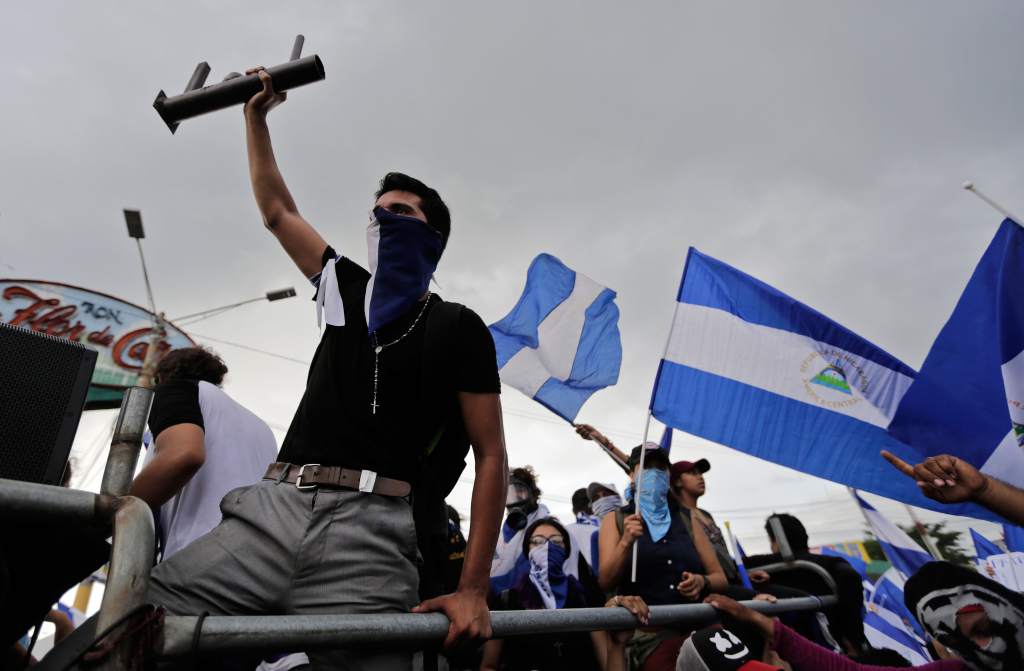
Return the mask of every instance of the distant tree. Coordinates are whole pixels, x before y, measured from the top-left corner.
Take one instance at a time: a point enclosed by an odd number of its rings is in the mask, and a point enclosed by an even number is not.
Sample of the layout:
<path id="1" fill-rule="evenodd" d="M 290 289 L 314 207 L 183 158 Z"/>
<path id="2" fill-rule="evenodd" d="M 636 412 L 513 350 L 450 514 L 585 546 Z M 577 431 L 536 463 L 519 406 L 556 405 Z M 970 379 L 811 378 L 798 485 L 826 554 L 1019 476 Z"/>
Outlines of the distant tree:
<path id="1" fill-rule="evenodd" d="M 953 563 L 973 567 L 972 556 L 964 552 L 958 544 L 962 533 L 946 528 L 946 522 L 935 523 L 924 524 L 932 541 L 944 559 Z M 881 560 L 887 559 L 879 543 L 869 530 L 864 541 L 865 548 L 872 559 Z M 921 547 L 922 551 L 927 552 L 916 526 L 900 527 Z"/>

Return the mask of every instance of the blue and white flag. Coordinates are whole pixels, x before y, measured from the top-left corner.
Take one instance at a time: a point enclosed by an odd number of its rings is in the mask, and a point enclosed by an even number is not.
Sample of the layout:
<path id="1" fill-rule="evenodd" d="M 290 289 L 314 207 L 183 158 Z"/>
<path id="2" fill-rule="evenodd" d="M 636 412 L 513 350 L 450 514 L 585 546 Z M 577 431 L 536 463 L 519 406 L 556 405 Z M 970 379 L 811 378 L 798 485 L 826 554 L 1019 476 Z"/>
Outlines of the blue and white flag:
<path id="1" fill-rule="evenodd" d="M 906 579 L 894 568 L 890 568 L 878 579 L 867 595 L 866 606 L 870 608 L 883 609 L 895 614 L 902 621 L 919 637 L 925 637 L 923 629 L 915 617 L 905 605 L 904 590 Z"/>
<path id="2" fill-rule="evenodd" d="M 1024 553 L 1016 552 L 1006 552 L 972 528 L 970 532 L 976 551 L 976 561 L 979 571 L 1008 588 L 1019 592 L 1024 585 Z"/>
<path id="3" fill-rule="evenodd" d="M 673 434 L 673 430 L 671 426 L 665 426 L 659 445 L 660 449 L 664 451 L 668 455 L 670 454 L 672 445 Z"/>
<path id="4" fill-rule="evenodd" d="M 913 385 L 903 399 L 890 427 L 890 434 L 926 456 L 948 453 L 965 460 L 981 470 L 1019 487 L 1024 486 L 1024 304 L 1020 289 L 1024 282 L 1024 230 L 1010 219 L 1005 219 L 983 255 L 949 319 L 937 337 Z"/>
<path id="5" fill-rule="evenodd" d="M 931 555 L 920 546 L 905 532 L 886 518 L 872 506 L 859 496 L 855 494 L 856 500 L 861 507 L 868 521 L 872 531 L 886 556 L 895 568 L 907 579 L 925 564 L 933 561 Z"/>
<path id="6" fill-rule="evenodd" d="M 501 379 L 551 410 L 567 421 L 572 422 L 583 404 L 594 392 L 617 382 L 622 357 L 615 292 L 572 270 L 551 254 L 540 254 L 531 262 L 522 296 L 509 314 L 490 328 L 495 344 Z"/>
<path id="7" fill-rule="evenodd" d="M 918 636 L 904 619 L 892 611 L 868 604 L 863 621 L 865 637 L 873 647 L 894 650 L 914 666 L 926 664 L 932 661 L 928 653 L 924 640 Z"/>
<path id="8" fill-rule="evenodd" d="M 677 298 L 674 320 L 665 358 L 661 361 L 651 401 L 652 414 L 663 423 L 775 463 L 876 494 L 947 513 L 998 519 L 994 514 L 974 504 L 944 505 L 926 498 L 910 479 L 897 475 L 878 453 L 884 449 L 913 464 L 921 460 L 921 453 L 889 436 L 887 429 L 916 372 L 886 352 L 813 309 L 733 267 L 690 248 Z"/>
<path id="9" fill-rule="evenodd" d="M 1011 525 L 1003 525 L 1004 541 L 1009 551 L 1014 552 L 1024 552 L 1024 528 Z"/>
<path id="10" fill-rule="evenodd" d="M 970 533 L 975 548 L 977 560 L 982 560 L 986 559 L 994 555 L 1005 554 L 997 545 L 980 534 L 975 529 L 971 528 Z"/>

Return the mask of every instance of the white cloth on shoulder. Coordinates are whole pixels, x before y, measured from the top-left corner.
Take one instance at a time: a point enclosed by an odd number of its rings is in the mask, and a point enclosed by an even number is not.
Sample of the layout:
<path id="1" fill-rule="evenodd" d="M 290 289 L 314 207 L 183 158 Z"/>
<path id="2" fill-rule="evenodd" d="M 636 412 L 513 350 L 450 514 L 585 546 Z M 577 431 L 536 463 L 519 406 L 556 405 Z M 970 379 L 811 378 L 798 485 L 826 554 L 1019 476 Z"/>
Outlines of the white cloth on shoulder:
<path id="1" fill-rule="evenodd" d="M 336 269 L 336 264 L 340 257 L 336 257 L 326 263 L 318 279 L 314 278 L 313 282 L 317 284 L 316 307 L 317 322 L 318 328 L 322 328 L 324 319 L 329 326 L 345 326 L 345 320 L 344 307 L 338 284 Z"/>

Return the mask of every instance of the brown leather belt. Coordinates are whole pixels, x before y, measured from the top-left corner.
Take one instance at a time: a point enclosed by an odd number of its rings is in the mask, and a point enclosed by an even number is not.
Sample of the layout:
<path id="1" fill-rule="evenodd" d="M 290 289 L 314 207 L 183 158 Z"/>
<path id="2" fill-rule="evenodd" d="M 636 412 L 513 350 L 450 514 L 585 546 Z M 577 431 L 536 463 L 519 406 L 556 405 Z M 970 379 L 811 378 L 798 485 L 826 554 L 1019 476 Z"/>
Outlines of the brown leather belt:
<path id="1" fill-rule="evenodd" d="M 295 485 L 299 489 L 312 489 L 318 487 L 341 488 L 394 497 L 407 497 L 411 491 L 411 485 L 406 482 L 381 476 L 372 471 L 349 469 L 337 466 L 325 466 L 318 464 L 299 465 L 280 462 L 275 462 L 269 466 L 263 479 L 288 482 Z"/>

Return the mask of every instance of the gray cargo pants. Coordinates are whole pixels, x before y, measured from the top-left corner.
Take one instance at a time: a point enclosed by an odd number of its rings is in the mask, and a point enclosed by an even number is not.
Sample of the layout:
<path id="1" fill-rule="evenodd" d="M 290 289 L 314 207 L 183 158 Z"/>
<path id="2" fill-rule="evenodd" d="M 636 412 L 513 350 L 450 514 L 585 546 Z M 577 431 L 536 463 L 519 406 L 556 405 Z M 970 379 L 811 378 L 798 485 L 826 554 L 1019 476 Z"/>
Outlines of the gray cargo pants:
<path id="1" fill-rule="evenodd" d="M 411 507 L 407 500 L 338 489 L 298 489 L 292 484 L 265 480 L 255 485 L 230 491 L 221 502 L 222 522 L 213 530 L 153 569 L 147 601 L 163 605 L 170 614 L 191 615 L 206 611 L 213 615 L 279 614 L 406 613 L 418 602 L 418 551 Z M 362 649 L 308 653 L 314 669 L 411 669 L 412 653 L 408 651 Z"/>

